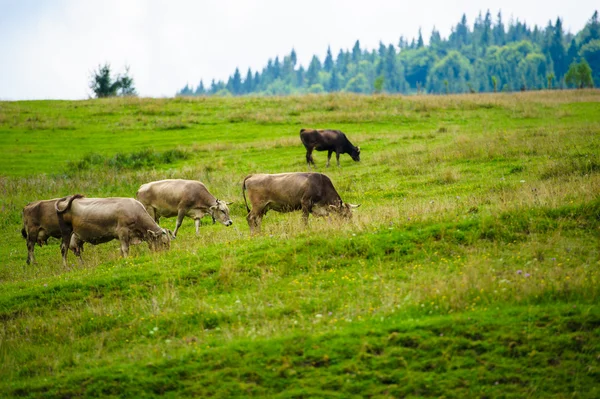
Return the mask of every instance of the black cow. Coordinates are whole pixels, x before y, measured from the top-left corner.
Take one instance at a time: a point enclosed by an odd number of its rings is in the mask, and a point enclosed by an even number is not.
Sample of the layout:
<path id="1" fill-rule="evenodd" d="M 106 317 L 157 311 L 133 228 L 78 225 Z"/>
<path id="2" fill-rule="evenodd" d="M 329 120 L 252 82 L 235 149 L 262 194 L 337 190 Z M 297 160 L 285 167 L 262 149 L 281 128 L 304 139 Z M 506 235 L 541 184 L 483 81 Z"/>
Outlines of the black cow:
<path id="1" fill-rule="evenodd" d="M 350 155 L 354 161 L 360 161 L 360 147 L 356 147 L 351 144 L 344 133 L 338 130 L 327 130 L 301 129 L 300 134 L 301 140 L 307 151 L 306 155 L 307 165 L 315 165 L 312 155 L 313 150 L 322 151 L 328 151 L 327 168 L 330 164 L 330 159 L 333 152 L 337 153 L 336 154 L 338 168 L 340 165 L 339 158 L 340 154 L 346 153 Z"/>

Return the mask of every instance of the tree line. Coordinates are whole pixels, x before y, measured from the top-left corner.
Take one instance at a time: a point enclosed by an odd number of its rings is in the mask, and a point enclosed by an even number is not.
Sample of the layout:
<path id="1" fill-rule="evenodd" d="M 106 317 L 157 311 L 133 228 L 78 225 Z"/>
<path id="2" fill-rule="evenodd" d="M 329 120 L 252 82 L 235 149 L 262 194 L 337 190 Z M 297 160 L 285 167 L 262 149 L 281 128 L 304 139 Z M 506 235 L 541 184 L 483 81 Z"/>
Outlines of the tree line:
<path id="1" fill-rule="evenodd" d="M 287 55 L 270 59 L 261 71 L 253 71 L 249 68 L 243 77 L 238 67 L 226 81 L 214 80 L 206 87 L 202 79 L 195 88 L 188 84 L 177 92 L 177 96 L 228 95 L 279 95 L 346 91 L 358 93 L 454 93 L 531 90 L 559 88 L 600 86 L 600 24 L 596 10 L 583 29 L 575 34 L 565 32 L 561 18 L 548 22 L 546 27 L 530 26 L 518 20 L 505 24 L 501 12 L 493 18 L 488 10 L 485 15 L 479 14 L 471 28 L 464 13 L 447 38 L 442 38 L 438 30 L 433 29 L 426 45 L 420 30 L 417 38 L 408 39 L 401 36 L 397 44 L 379 44 L 378 49 L 363 49 L 358 39 L 351 50 L 340 49 L 336 57 L 329 46 L 324 61 L 314 54 L 307 68 L 297 63 L 297 55 L 294 49 Z"/>

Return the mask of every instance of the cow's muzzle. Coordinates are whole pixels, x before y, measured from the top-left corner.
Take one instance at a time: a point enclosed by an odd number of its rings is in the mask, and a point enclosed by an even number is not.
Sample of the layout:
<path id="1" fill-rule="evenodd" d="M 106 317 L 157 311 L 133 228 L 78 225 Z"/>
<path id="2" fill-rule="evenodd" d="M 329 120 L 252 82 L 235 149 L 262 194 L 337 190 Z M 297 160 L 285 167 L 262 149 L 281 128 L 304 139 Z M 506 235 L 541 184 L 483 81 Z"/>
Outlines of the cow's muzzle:
<path id="1" fill-rule="evenodd" d="M 229 220 L 224 223 L 226 224 L 224 225 L 229 226 L 233 224 L 232 220 Z"/>

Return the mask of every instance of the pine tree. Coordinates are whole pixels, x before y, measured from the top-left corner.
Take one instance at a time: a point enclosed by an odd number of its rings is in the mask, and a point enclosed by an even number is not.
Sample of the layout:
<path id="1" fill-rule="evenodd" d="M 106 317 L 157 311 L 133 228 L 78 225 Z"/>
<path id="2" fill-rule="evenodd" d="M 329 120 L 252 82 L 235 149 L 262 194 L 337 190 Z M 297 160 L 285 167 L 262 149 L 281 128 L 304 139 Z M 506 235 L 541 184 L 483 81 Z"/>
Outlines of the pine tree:
<path id="1" fill-rule="evenodd" d="M 316 55 L 313 55 L 313 57 L 309 65 L 309 67 L 306 74 L 307 84 L 308 88 L 314 84 L 319 83 L 318 80 L 318 75 L 321 70 L 321 65 L 320 61 Z"/>
<path id="2" fill-rule="evenodd" d="M 505 44 L 505 28 L 502 19 L 502 15 L 500 11 L 499 11 L 497 15 L 497 18 L 496 23 L 493 28 L 493 35 L 494 39 L 493 42 L 497 45 L 501 46 Z"/>
<path id="3" fill-rule="evenodd" d="M 330 46 L 328 46 L 327 53 L 326 57 L 324 61 L 323 68 L 326 72 L 331 72 L 334 66 L 334 63 L 331 51 Z"/>
<path id="4" fill-rule="evenodd" d="M 359 40 L 356 40 L 352 50 L 352 62 L 357 63 L 360 61 L 361 55 L 360 43 Z"/>
<path id="5" fill-rule="evenodd" d="M 239 68 L 236 67 L 233 77 L 231 81 L 231 87 L 228 83 L 228 89 L 232 94 L 237 95 L 242 94 L 242 88 L 241 75 L 239 71 Z"/>
<path id="6" fill-rule="evenodd" d="M 491 26 L 492 25 L 490 12 L 489 9 L 486 13 L 483 23 L 481 38 L 481 44 L 485 47 L 489 46 L 492 41 L 492 37 Z"/>
<path id="7" fill-rule="evenodd" d="M 563 35 L 562 22 L 560 18 L 557 18 L 556 23 L 554 27 L 551 42 L 548 50 L 554 66 L 554 71 L 556 74 L 558 80 L 561 80 L 565 73 L 567 68 L 566 61 L 566 52 L 563 43 Z"/>
<path id="8" fill-rule="evenodd" d="M 421 28 L 419 28 L 418 35 L 417 45 L 417 49 L 422 48 L 424 46 L 424 42 L 422 36 Z"/>
<path id="9" fill-rule="evenodd" d="M 206 89 L 205 88 L 202 80 L 201 79 L 194 93 L 195 96 L 201 96 L 205 94 L 206 93 Z"/>
<path id="10" fill-rule="evenodd" d="M 293 50 L 292 48 L 290 55 L 290 59 L 293 67 L 295 68 L 297 61 L 297 55 L 294 48 Z"/>
<path id="11" fill-rule="evenodd" d="M 248 68 L 247 72 L 246 77 L 243 83 L 243 92 L 246 93 L 252 93 L 255 89 L 253 80 L 253 76 L 252 72 L 250 68 Z"/>
<path id="12" fill-rule="evenodd" d="M 331 72 L 331 76 L 327 86 L 327 90 L 331 92 L 336 92 L 340 90 L 340 83 L 338 74 L 336 70 L 332 70 Z"/>

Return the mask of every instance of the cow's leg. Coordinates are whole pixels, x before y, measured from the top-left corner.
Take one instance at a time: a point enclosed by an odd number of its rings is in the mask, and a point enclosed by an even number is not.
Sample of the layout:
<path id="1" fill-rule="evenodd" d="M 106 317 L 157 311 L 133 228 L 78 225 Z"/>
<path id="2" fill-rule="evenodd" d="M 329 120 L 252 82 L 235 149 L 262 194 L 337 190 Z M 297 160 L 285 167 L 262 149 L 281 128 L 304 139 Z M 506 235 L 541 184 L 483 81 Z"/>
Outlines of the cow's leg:
<path id="1" fill-rule="evenodd" d="M 310 201 L 308 200 L 303 199 L 301 202 L 302 212 L 302 218 L 304 222 L 305 225 L 308 225 L 308 217 L 312 210 L 312 206 Z"/>
<path id="2" fill-rule="evenodd" d="M 186 214 L 186 210 L 184 209 L 179 209 L 178 212 L 176 224 L 176 227 L 173 233 L 173 236 L 176 237 L 178 230 L 179 229 Z"/>
<path id="3" fill-rule="evenodd" d="M 332 155 L 333 151 L 334 150 L 328 150 L 328 154 L 326 167 L 329 167 L 330 165 L 330 159 Z"/>
<path id="4" fill-rule="evenodd" d="M 340 162 L 339 160 L 340 156 L 340 152 L 337 152 L 336 150 L 336 156 L 337 164 L 338 168 L 340 166 Z"/>
<path id="5" fill-rule="evenodd" d="M 158 212 L 157 211 L 154 207 L 150 206 L 149 205 L 146 209 L 148 213 L 157 224 L 159 223 L 160 216 L 158 216 Z"/>
<path id="6" fill-rule="evenodd" d="M 34 238 L 33 241 L 29 235 L 26 242 L 28 251 L 27 264 L 35 264 L 36 262 L 34 254 L 34 250 L 36 242 Z"/>
<path id="7" fill-rule="evenodd" d="M 315 163 L 314 160 L 312 156 L 312 153 L 314 149 L 313 147 L 307 147 L 306 159 L 307 161 L 308 166 L 311 167 L 311 163 L 314 167 Z"/>
<path id="8" fill-rule="evenodd" d="M 120 248 L 121 254 L 123 258 L 127 258 L 128 257 L 129 245 L 129 236 L 126 234 L 124 234 L 119 236 L 120 244 Z"/>
<path id="9" fill-rule="evenodd" d="M 246 218 L 248 222 L 251 234 L 260 233 L 262 218 L 266 212 L 265 213 L 264 208 L 260 209 L 258 207 L 254 206 L 252 210 L 248 214 Z"/>
<path id="10" fill-rule="evenodd" d="M 60 247 L 62 258 L 63 263 L 63 267 L 67 268 L 67 257 L 68 251 L 70 244 L 70 233 L 69 235 L 63 236 L 62 239 Z"/>
<path id="11" fill-rule="evenodd" d="M 200 219 L 201 218 L 197 218 L 194 220 L 196 233 L 197 237 L 199 235 Z M 213 220 L 214 222 L 214 217 Z"/>

